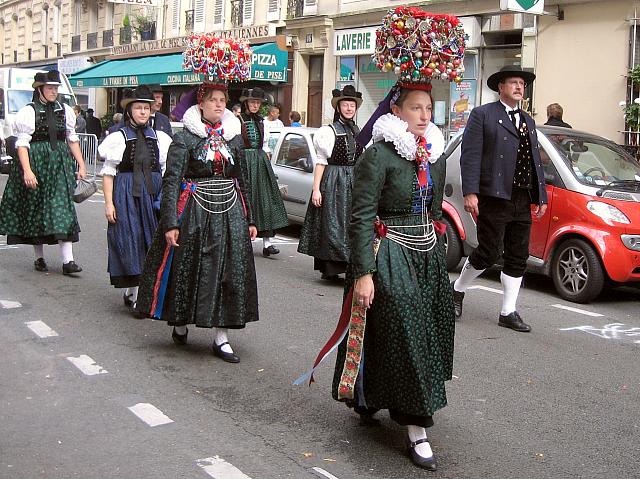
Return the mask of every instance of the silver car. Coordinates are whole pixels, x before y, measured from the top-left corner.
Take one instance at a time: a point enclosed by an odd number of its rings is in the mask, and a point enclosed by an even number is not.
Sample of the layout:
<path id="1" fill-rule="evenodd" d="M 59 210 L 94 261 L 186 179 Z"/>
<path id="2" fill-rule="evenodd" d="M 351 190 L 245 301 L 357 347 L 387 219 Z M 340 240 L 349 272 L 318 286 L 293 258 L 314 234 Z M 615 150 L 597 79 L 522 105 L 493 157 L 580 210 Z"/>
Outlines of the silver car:
<path id="1" fill-rule="evenodd" d="M 303 224 L 306 213 L 308 202 L 311 196 L 313 181 L 313 172 L 317 157 L 313 142 L 313 137 L 318 128 L 296 127 L 283 127 L 285 128 L 270 131 L 268 140 L 272 153 L 271 160 L 273 169 L 278 181 L 288 218 L 293 223 Z"/>

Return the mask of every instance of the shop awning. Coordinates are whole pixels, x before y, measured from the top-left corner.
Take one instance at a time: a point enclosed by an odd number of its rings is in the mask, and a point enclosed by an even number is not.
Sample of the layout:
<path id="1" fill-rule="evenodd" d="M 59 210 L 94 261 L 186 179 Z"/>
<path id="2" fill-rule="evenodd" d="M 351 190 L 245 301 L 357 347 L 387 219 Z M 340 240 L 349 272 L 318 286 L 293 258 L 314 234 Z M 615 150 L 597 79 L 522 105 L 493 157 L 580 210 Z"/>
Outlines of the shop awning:
<path id="1" fill-rule="evenodd" d="M 182 54 L 174 54 L 151 56 L 118 60 L 110 60 L 102 62 L 75 73 L 70 77 L 71 87 L 133 87 L 143 84 L 179 85 L 200 83 L 203 76 L 182 69 Z M 280 50 L 274 42 L 253 47 L 253 62 L 251 76 L 251 80 L 264 81 L 287 82 L 287 75 L 288 55 L 286 51 Z"/>

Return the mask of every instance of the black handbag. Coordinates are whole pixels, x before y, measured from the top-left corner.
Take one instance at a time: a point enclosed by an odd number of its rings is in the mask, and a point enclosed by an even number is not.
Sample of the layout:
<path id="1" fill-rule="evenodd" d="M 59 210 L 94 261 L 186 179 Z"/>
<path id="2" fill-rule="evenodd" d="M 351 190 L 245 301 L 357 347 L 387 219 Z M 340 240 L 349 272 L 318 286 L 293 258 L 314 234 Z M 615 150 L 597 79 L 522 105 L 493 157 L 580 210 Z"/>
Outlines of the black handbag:
<path id="1" fill-rule="evenodd" d="M 76 187 L 74 191 L 73 198 L 74 202 L 79 203 L 83 202 L 91 196 L 96 192 L 98 188 L 97 184 L 94 180 L 78 179 Z"/>

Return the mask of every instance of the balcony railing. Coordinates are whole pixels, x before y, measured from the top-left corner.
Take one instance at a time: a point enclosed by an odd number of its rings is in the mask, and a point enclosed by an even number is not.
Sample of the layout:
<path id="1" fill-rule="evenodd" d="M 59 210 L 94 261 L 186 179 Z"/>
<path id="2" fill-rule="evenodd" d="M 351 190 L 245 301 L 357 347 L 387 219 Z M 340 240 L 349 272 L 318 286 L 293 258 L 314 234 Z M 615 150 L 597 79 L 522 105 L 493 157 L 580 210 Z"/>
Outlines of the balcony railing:
<path id="1" fill-rule="evenodd" d="M 156 38 L 156 22 L 151 22 L 145 26 L 144 30 L 140 30 L 139 32 L 140 40 L 142 41 L 155 40 Z"/>
<path id="2" fill-rule="evenodd" d="M 98 34 L 97 32 L 87 33 L 87 49 L 96 49 L 98 44 Z"/>
<path id="3" fill-rule="evenodd" d="M 119 44 L 122 45 L 131 43 L 132 30 L 130 26 L 128 27 L 121 27 L 120 30 Z"/>
<path id="4" fill-rule="evenodd" d="M 71 43 L 72 43 L 71 47 L 71 51 L 73 52 L 80 51 L 81 47 L 81 35 L 74 35 L 76 36 L 72 36 Z"/>
<path id="5" fill-rule="evenodd" d="M 302 17 L 304 8 L 304 0 L 288 0 L 287 17 L 289 19 Z"/>
<path id="6" fill-rule="evenodd" d="M 187 10 L 185 13 L 185 31 L 189 33 L 193 32 L 194 26 L 194 11 L 193 9 L 191 10 Z"/>
<path id="7" fill-rule="evenodd" d="M 113 29 L 109 29 L 111 30 L 104 30 L 103 33 L 102 46 L 105 47 L 110 47 L 114 45 L 113 33 Z"/>
<path id="8" fill-rule="evenodd" d="M 243 21 L 242 14 L 243 9 L 242 6 L 242 0 L 231 0 L 231 23 L 233 28 L 237 28 L 242 26 L 242 19 Z"/>

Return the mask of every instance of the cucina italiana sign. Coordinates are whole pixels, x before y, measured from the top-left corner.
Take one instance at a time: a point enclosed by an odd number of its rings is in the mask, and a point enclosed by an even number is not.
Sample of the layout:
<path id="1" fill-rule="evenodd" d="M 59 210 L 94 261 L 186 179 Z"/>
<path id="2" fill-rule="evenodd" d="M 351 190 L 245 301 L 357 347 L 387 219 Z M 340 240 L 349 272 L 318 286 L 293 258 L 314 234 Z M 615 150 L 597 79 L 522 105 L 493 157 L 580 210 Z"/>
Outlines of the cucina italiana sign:
<path id="1" fill-rule="evenodd" d="M 364 55 L 373 53 L 375 50 L 376 36 L 375 32 L 377 27 L 367 27 L 363 28 L 340 30 L 336 30 L 334 37 L 334 55 L 338 56 L 353 55 Z"/>
<path id="2" fill-rule="evenodd" d="M 500 0 L 500 6 L 502 10 L 506 10 L 529 13 L 532 14 L 542 14 L 544 9 L 544 0 Z"/>

